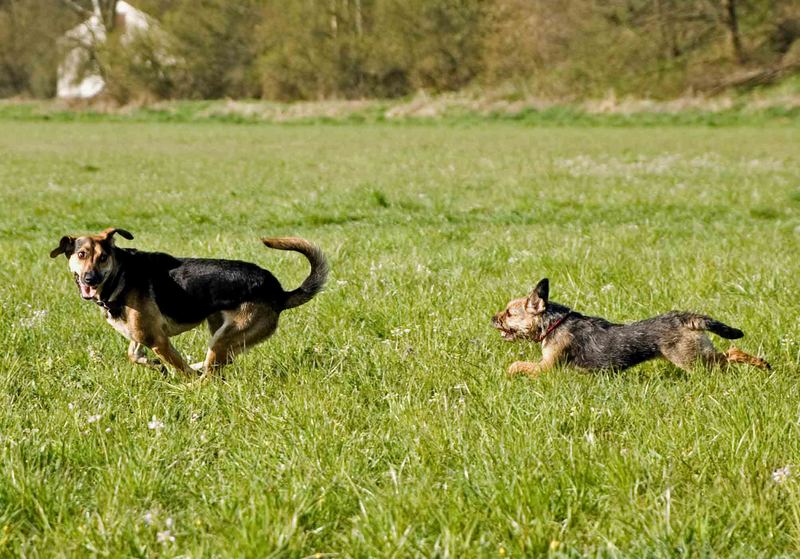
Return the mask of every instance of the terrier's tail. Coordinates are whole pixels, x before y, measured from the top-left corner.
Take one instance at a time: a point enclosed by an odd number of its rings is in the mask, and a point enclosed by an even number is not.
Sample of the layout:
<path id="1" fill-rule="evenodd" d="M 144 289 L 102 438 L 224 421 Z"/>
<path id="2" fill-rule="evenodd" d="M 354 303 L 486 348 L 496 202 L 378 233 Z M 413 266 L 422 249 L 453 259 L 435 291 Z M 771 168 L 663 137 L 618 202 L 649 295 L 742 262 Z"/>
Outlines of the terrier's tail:
<path id="1" fill-rule="evenodd" d="M 280 237 L 276 238 L 265 238 L 261 240 L 267 247 L 280 250 L 290 250 L 299 252 L 307 258 L 311 265 L 311 271 L 309 275 L 297 289 L 287 292 L 284 304 L 285 309 L 296 307 L 306 303 L 321 291 L 326 281 L 329 269 L 326 259 L 320 248 L 304 239 L 295 237 Z"/>
<path id="2" fill-rule="evenodd" d="M 690 330 L 697 330 L 708 331 L 726 339 L 738 339 L 743 337 L 744 333 L 738 329 L 727 325 L 708 316 L 693 314 L 687 314 L 684 318 L 684 323 Z"/>

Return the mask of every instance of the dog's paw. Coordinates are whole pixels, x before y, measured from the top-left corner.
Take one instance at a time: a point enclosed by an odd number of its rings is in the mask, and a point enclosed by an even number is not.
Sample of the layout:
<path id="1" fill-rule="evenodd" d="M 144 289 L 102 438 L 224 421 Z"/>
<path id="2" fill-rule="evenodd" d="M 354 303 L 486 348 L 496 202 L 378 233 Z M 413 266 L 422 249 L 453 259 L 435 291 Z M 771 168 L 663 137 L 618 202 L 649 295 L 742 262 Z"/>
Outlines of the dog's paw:
<path id="1" fill-rule="evenodd" d="M 520 361 L 516 361 L 509 366 L 507 372 L 509 376 L 514 376 L 522 374 L 529 374 L 531 368 L 531 364 L 526 362 Z"/>

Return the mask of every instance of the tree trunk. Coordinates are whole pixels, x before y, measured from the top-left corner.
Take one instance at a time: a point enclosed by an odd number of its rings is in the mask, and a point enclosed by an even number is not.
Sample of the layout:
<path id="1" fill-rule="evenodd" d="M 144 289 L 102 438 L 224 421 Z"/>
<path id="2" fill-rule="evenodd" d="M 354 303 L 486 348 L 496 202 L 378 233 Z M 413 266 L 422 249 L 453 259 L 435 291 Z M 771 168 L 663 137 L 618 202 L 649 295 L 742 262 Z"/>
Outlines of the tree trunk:
<path id="1" fill-rule="evenodd" d="M 736 9 L 736 0 L 721 0 L 723 9 L 725 13 L 724 19 L 728 35 L 728 41 L 734 58 L 737 63 L 742 64 L 747 60 L 744 52 L 739 31 L 738 20 Z"/>
<path id="2" fill-rule="evenodd" d="M 330 25 L 331 33 L 334 38 L 337 36 L 338 30 L 338 23 L 337 4 L 337 0 L 330 0 Z"/>
<path id="3" fill-rule="evenodd" d="M 663 48 L 667 58 L 678 58 L 681 53 L 676 36 L 674 20 L 674 11 L 675 7 L 667 4 L 670 0 L 656 0 L 656 4 L 658 24 L 662 40 Z"/>
<path id="4" fill-rule="evenodd" d="M 363 34 L 363 26 L 362 11 L 361 0 L 355 0 L 355 18 L 356 32 L 358 37 L 361 38 Z"/>

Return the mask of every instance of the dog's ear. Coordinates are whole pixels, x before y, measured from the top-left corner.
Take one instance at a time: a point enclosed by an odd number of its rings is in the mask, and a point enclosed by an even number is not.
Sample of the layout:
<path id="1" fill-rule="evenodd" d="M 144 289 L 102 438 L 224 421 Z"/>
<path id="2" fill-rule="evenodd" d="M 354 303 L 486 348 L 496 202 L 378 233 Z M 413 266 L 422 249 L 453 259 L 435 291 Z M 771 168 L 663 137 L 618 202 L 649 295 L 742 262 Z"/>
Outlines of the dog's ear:
<path id="1" fill-rule="evenodd" d="M 124 238 L 130 240 L 134 239 L 133 235 L 125 229 L 110 227 L 103 231 L 103 234 L 106 239 L 113 239 L 114 234 L 118 234 Z"/>
<path id="2" fill-rule="evenodd" d="M 74 247 L 75 237 L 68 236 L 64 236 L 60 239 L 59 246 L 50 251 L 50 258 L 54 258 L 63 253 L 68 259 L 74 251 Z"/>
<path id="3" fill-rule="evenodd" d="M 545 310 L 549 297 L 549 280 L 546 278 L 541 279 L 530 294 L 526 302 L 526 311 L 537 314 L 541 314 Z"/>

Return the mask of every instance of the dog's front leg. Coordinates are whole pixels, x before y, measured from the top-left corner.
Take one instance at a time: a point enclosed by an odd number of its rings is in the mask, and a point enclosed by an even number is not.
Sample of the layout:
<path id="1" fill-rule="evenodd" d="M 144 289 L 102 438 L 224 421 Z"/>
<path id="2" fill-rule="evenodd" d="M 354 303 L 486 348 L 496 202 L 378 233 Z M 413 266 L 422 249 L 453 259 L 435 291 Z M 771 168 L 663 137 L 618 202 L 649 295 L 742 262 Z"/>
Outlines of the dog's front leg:
<path id="1" fill-rule="evenodd" d="M 536 374 L 538 369 L 538 364 L 533 362 L 517 361 L 508 366 L 508 375 L 513 376 L 524 374 L 531 376 Z"/>
<path id="2" fill-rule="evenodd" d="M 166 336 L 155 341 L 151 347 L 158 357 L 175 368 L 186 376 L 192 378 L 196 378 L 197 374 L 195 370 L 187 363 L 171 343 Z"/>
<path id="3" fill-rule="evenodd" d="M 554 367 L 555 361 L 544 359 L 538 363 L 530 362 L 518 361 L 511 364 L 508 369 L 508 375 L 513 376 L 523 374 L 528 376 L 534 378 Z"/>
<path id="4" fill-rule="evenodd" d="M 144 346 L 136 341 L 130 341 L 128 348 L 127 355 L 130 361 L 134 364 L 142 365 L 159 369 L 163 371 L 164 367 L 160 360 L 156 359 L 149 359 L 146 355 Z"/>

